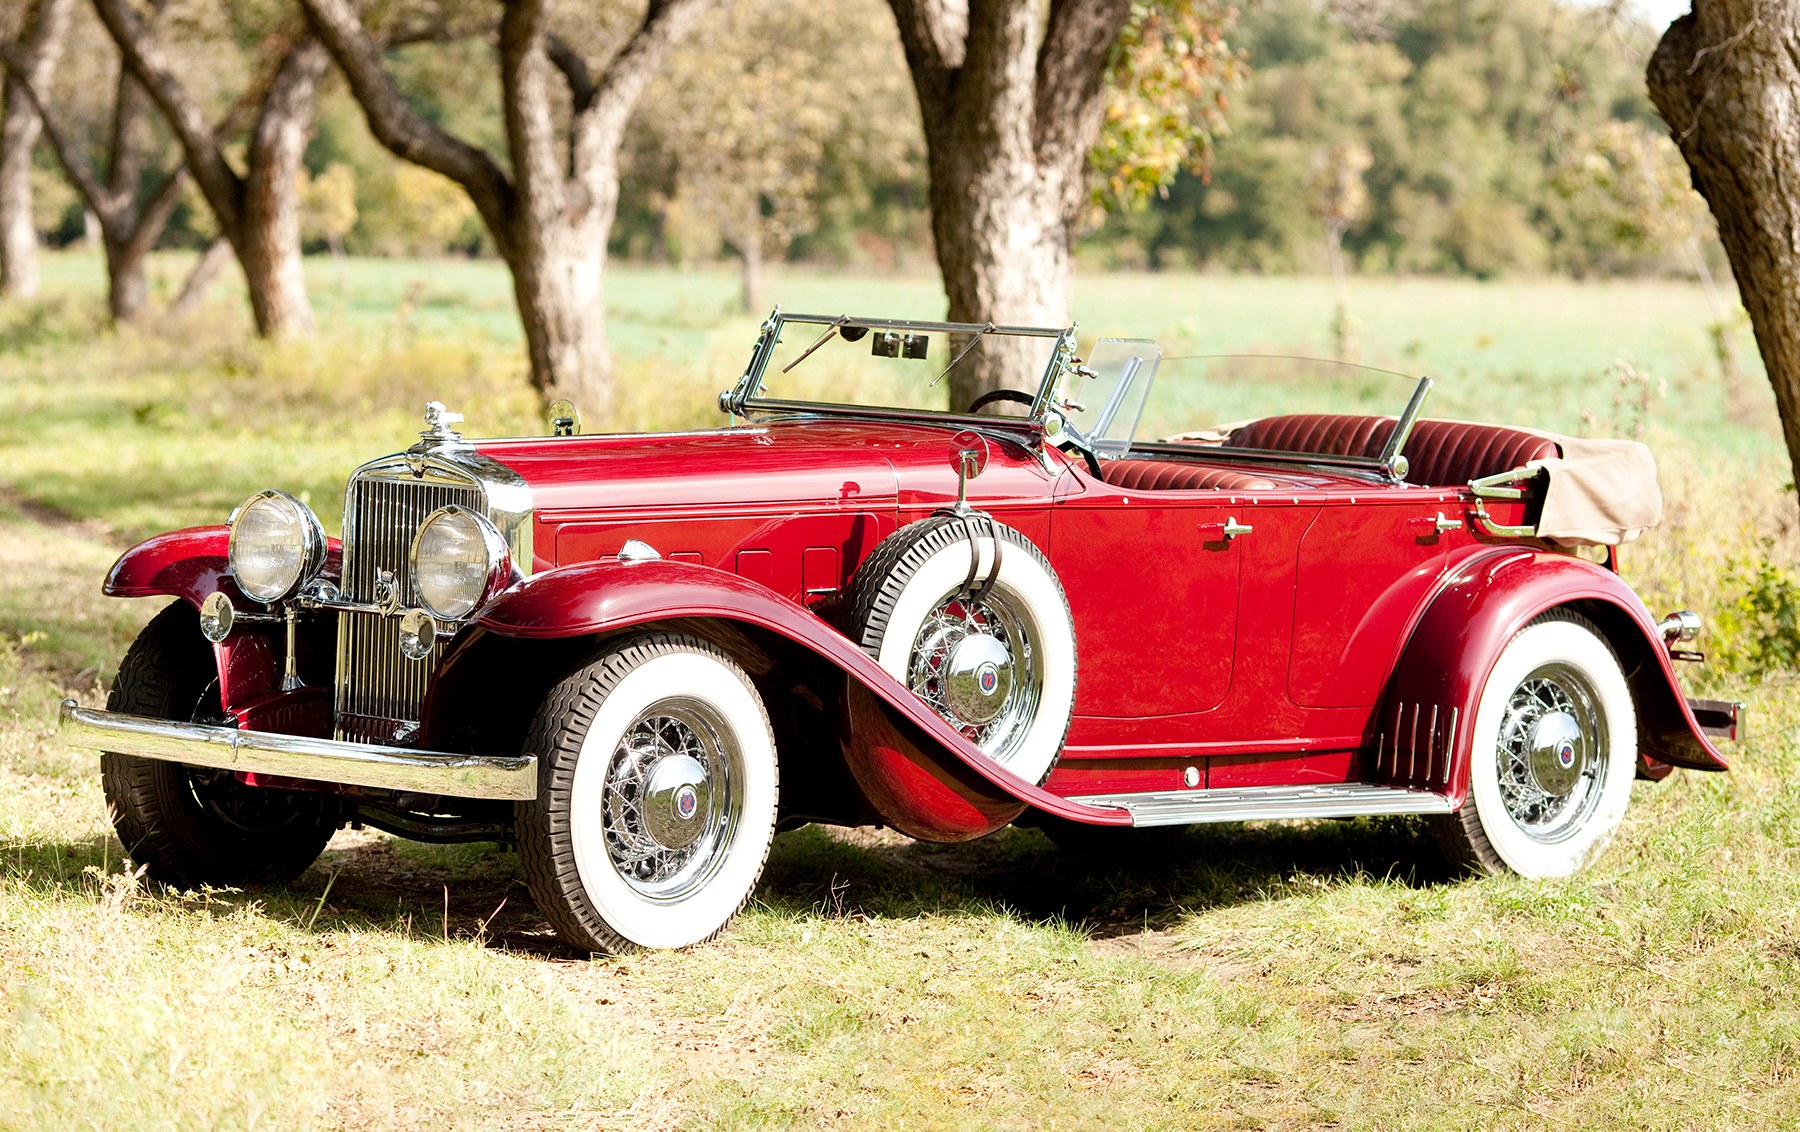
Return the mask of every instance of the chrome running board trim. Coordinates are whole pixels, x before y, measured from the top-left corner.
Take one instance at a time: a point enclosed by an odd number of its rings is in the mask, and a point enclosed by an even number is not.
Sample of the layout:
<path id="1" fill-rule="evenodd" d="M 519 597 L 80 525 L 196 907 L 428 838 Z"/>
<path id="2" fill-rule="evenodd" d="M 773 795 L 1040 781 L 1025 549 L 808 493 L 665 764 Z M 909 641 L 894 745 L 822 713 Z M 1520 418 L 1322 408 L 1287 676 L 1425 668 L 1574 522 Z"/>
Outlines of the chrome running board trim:
<path id="1" fill-rule="evenodd" d="M 68 698 L 61 703 L 58 734 L 70 746 L 191 765 L 317 781 L 467 798 L 529 800 L 537 796 L 537 759 L 533 756 L 478 756 L 418 750 L 164 720 L 87 708 Z"/>
<path id="2" fill-rule="evenodd" d="M 1449 799 L 1433 792 L 1360 783 L 1330 785 L 1245 787 L 1071 797 L 1066 800 L 1091 806 L 1121 808 L 1131 813 L 1134 827 L 1159 826 L 1260 820 L 1336 818 L 1378 815 L 1450 813 L 1454 809 Z"/>

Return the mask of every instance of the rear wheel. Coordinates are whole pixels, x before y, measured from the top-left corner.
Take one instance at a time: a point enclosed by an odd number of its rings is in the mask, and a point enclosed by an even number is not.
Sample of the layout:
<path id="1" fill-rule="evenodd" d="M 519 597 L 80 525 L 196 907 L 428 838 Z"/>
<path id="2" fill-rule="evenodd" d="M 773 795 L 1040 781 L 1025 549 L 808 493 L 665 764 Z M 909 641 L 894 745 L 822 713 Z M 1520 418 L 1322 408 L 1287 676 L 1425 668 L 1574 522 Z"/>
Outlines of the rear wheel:
<path id="1" fill-rule="evenodd" d="M 1568 876 L 1579 870 L 1603 848 L 1623 819 L 1636 771 L 1636 720 L 1631 695 L 1614 652 L 1591 623 L 1572 613 L 1555 611 L 1529 624 L 1506 646 L 1487 681 L 1476 712 L 1468 798 L 1459 812 L 1434 818 L 1434 829 L 1447 854 L 1458 863 L 1492 872 L 1510 871 L 1528 877 Z"/>
<path id="2" fill-rule="evenodd" d="M 247 786 L 227 771 L 110 753 L 101 756 L 102 782 L 116 830 L 129 856 L 146 867 L 150 878 L 177 888 L 224 887 L 285 883 L 301 874 L 318 856 L 338 825 L 338 807 L 329 795 Z M 124 659 L 108 701 L 108 710 L 168 720 L 216 722 L 222 717 L 213 651 L 199 632 L 195 611 L 183 601 L 160 612 L 142 631 Z"/>
<path id="3" fill-rule="evenodd" d="M 705 942 L 723 930 L 747 901 L 759 877 L 774 833 L 779 775 L 769 719 L 754 685 L 739 666 L 709 643 L 679 633 L 641 633 L 609 641 L 592 661 L 554 687 L 534 720 L 526 748 L 540 757 L 540 796 L 517 806 L 520 864 L 539 908 L 565 942 L 583 950 L 620 953 L 646 948 L 674 948 Z"/>

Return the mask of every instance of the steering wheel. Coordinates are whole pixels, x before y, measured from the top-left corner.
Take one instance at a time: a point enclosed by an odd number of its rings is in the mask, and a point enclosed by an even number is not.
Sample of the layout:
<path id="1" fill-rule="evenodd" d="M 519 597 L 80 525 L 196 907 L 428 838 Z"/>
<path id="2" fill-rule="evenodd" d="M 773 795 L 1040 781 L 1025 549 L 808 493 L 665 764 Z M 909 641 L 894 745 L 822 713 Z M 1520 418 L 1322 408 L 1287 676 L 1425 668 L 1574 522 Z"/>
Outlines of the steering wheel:
<path id="1" fill-rule="evenodd" d="M 988 405 L 1003 401 L 1018 403 L 1030 407 L 1035 401 L 1034 395 L 1023 391 L 1007 388 L 1001 388 L 981 394 L 971 402 L 967 411 L 970 415 L 976 413 Z"/>

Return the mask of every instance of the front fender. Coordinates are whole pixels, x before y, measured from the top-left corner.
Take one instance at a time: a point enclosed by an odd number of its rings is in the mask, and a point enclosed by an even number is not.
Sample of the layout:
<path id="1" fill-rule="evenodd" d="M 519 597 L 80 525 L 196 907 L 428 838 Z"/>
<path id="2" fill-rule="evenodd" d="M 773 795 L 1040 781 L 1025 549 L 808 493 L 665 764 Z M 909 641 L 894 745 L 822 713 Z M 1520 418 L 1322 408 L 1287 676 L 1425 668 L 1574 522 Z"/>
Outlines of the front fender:
<path id="1" fill-rule="evenodd" d="M 757 582 L 704 565 L 662 560 L 636 563 L 586 563 L 545 572 L 523 580 L 479 613 L 475 623 L 486 632 L 510 638 L 549 640 L 595 635 L 675 619 L 719 619 L 774 633 L 810 651 L 843 673 L 847 682 L 845 756 L 859 786 L 893 827 L 923 840 L 954 841 L 981 836 L 1013 820 L 1026 804 L 1056 815 L 1093 824 L 1129 825 L 1126 811 L 1072 803 L 1015 776 L 984 753 L 879 666 L 866 652 L 816 615 Z"/>
<path id="2" fill-rule="evenodd" d="M 301 633 L 299 663 L 310 685 L 301 696 L 280 691 L 282 644 L 279 628 L 249 624 L 236 630 L 227 641 L 212 646 L 219 677 L 221 704 L 246 727 L 315 735 L 330 733 L 330 700 L 322 691 L 329 683 L 336 630 L 330 624 L 312 623 Z M 148 538 L 125 551 L 112 566 L 101 586 L 105 595 L 125 598 L 174 596 L 197 608 L 214 592 L 223 590 L 240 609 L 253 603 L 241 593 L 229 569 L 229 525 L 211 525 L 169 532 Z M 322 575 L 335 582 L 341 574 L 341 543 L 330 539 Z"/>
<path id="3" fill-rule="evenodd" d="M 115 561 L 101 587 L 104 594 L 115 597 L 177 596 L 197 607 L 213 592 L 223 590 L 240 606 L 246 601 L 229 570 L 230 527 L 222 524 L 190 528 L 156 535 L 129 548 Z M 335 581 L 340 576 L 342 551 L 340 540 L 330 539 L 322 576 Z"/>
<path id="4" fill-rule="evenodd" d="M 1534 618 L 1555 607 L 1569 607 L 1594 622 L 1618 654 L 1637 708 L 1639 751 L 1664 762 L 1700 770 L 1725 770 L 1728 765 L 1701 730 L 1680 688 L 1654 619 L 1630 588 L 1613 572 L 1573 556 L 1514 548 L 1502 548 L 1472 556 L 1457 566 L 1414 627 L 1373 721 L 1377 776 L 1385 781 L 1446 794 L 1460 806 L 1468 787 L 1475 710 L 1488 677 L 1505 645 Z"/>

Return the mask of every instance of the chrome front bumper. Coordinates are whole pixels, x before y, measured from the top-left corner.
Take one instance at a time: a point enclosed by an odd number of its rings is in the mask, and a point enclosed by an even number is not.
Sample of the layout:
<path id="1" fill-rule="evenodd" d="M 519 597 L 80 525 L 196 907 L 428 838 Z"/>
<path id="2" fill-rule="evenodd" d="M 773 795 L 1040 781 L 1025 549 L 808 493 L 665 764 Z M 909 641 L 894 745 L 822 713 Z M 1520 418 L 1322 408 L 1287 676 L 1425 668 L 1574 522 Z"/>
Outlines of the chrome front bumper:
<path id="1" fill-rule="evenodd" d="M 75 700 L 62 701 L 58 732 L 67 745 L 184 764 L 326 782 L 467 798 L 529 800 L 537 796 L 537 761 L 535 756 L 476 756 L 409 749 L 171 721 L 81 707 Z"/>

